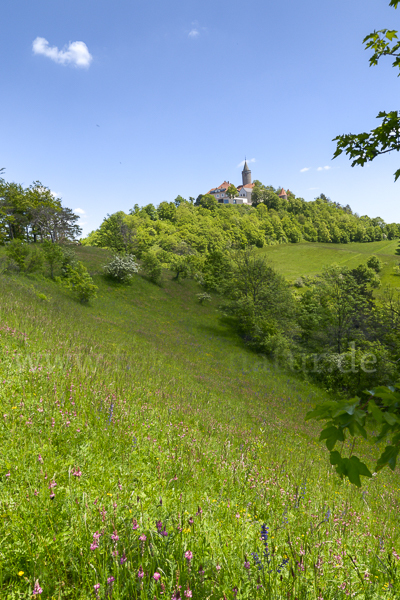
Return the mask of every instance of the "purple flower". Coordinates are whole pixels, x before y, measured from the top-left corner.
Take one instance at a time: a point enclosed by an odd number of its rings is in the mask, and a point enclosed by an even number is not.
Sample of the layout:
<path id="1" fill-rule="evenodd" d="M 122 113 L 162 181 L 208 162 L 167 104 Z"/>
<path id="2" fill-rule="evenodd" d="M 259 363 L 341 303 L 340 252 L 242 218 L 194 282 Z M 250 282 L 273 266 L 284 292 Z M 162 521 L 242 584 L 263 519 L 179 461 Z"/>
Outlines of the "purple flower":
<path id="1" fill-rule="evenodd" d="M 90 546 L 90 550 L 93 551 L 97 549 L 99 547 L 97 543 L 93 542 Z"/>
<path id="2" fill-rule="evenodd" d="M 156 523 L 156 527 L 159 533 L 161 532 L 162 528 L 162 523 L 161 521 L 157 521 Z"/>
<path id="3" fill-rule="evenodd" d="M 39 453 L 38 457 L 38 461 L 41 463 L 43 463 L 43 459 Z"/>
<path id="4" fill-rule="evenodd" d="M 97 598 L 99 598 L 99 592 L 100 584 L 98 583 L 93 586 L 95 591 L 96 597 Z"/>
<path id="5" fill-rule="evenodd" d="M 146 535 L 142 534 L 139 538 L 140 541 L 145 542 L 147 538 Z"/>
<path id="6" fill-rule="evenodd" d="M 121 565 L 125 563 L 127 560 L 127 558 L 124 552 L 120 559 L 120 563 Z"/>
<path id="7" fill-rule="evenodd" d="M 112 576 L 107 579 L 107 584 L 110 586 L 112 586 L 115 580 L 116 579 Z"/>
<path id="8" fill-rule="evenodd" d="M 156 572 L 155 572 L 153 576 L 153 577 L 157 582 L 161 577 L 160 573 Z"/>
<path id="9" fill-rule="evenodd" d="M 138 528 L 139 527 L 136 519 L 133 519 L 132 524 L 132 528 L 133 530 L 137 530 Z"/>
<path id="10" fill-rule="evenodd" d="M 140 566 L 139 569 L 138 574 L 138 578 L 141 579 L 144 577 L 144 572 L 142 568 L 142 566 Z"/>
<path id="11" fill-rule="evenodd" d="M 43 591 L 39 584 L 38 579 L 35 582 L 34 590 L 32 591 L 33 595 L 40 594 L 43 592 Z"/>
<path id="12" fill-rule="evenodd" d="M 186 553 L 185 551 L 185 556 L 186 560 L 190 563 L 190 561 L 191 561 L 193 557 L 193 553 L 191 551 L 187 551 Z"/>
<path id="13" fill-rule="evenodd" d="M 247 560 L 244 564 L 244 568 L 248 570 L 249 568 L 250 570 L 250 564 Z"/>

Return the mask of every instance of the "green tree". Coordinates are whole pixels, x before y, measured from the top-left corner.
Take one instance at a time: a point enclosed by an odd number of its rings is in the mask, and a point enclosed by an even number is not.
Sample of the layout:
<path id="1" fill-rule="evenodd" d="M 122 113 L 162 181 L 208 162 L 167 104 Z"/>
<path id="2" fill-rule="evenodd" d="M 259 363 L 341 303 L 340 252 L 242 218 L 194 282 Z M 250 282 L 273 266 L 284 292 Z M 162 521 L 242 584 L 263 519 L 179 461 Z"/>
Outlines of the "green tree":
<path id="1" fill-rule="evenodd" d="M 230 184 L 227 189 L 226 192 L 226 193 L 230 199 L 236 198 L 238 195 L 238 191 L 234 184 Z"/>
<path id="2" fill-rule="evenodd" d="M 78 261 L 74 267 L 68 266 L 65 280 L 60 280 L 65 287 L 70 290 L 75 297 L 82 303 L 87 303 L 92 299 L 96 298 L 98 287 L 94 284 L 93 280 L 82 262 Z"/>
<path id="3" fill-rule="evenodd" d="M 150 251 L 142 253 L 141 261 L 142 269 L 149 279 L 155 283 L 157 283 L 160 281 L 162 273 L 162 264 L 155 251 Z"/>
<path id="4" fill-rule="evenodd" d="M 333 139 L 338 143 L 333 159 L 345 152 L 352 161 L 351 166 L 359 165 L 363 167 L 365 163 L 373 160 L 379 155 L 385 154 L 394 150 L 400 151 L 400 118 L 398 110 L 386 112 L 380 111 L 377 118 L 382 120 L 379 126 L 367 133 L 339 135 Z M 374 51 L 369 61 L 371 66 L 376 65 L 382 57 L 387 56 L 394 58 L 391 66 L 400 69 L 400 41 L 396 30 L 383 29 L 371 33 L 364 38 L 363 42 L 366 48 Z M 391 0 L 389 5 L 397 9 L 400 0 Z M 400 175 L 400 169 L 396 169 L 395 174 L 395 182 Z"/>
<path id="5" fill-rule="evenodd" d="M 54 269 L 57 265 L 62 263 L 64 256 L 63 250 L 59 245 L 52 242 L 48 240 L 44 240 L 42 244 L 42 248 L 46 263 L 48 264 L 50 271 L 50 277 L 54 280 Z"/>

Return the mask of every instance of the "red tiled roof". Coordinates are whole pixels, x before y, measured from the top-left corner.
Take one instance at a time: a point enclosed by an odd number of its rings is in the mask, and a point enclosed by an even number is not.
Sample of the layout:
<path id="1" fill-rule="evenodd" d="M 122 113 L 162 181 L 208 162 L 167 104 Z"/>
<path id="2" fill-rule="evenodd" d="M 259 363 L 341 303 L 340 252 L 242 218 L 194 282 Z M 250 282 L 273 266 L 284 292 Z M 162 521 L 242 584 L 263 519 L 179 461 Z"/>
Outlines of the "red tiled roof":
<path id="1" fill-rule="evenodd" d="M 287 194 L 287 192 L 282 188 L 280 193 L 278 195 L 279 197 L 284 196 L 288 195 Z"/>
<path id="2" fill-rule="evenodd" d="M 208 192 L 209 194 L 214 192 L 214 194 L 217 190 L 220 191 L 227 189 L 230 185 L 231 185 L 229 181 L 224 181 L 221 185 L 215 188 L 213 188 Z"/>

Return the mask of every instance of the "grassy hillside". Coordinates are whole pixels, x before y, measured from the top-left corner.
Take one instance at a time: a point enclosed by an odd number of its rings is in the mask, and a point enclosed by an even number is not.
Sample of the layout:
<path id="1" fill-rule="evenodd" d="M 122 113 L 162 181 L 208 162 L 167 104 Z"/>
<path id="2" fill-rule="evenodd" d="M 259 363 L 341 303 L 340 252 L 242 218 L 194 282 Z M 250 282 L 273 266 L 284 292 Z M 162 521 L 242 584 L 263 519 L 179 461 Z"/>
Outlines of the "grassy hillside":
<path id="1" fill-rule="evenodd" d="M 371 479 L 360 492 L 337 478 L 327 463 L 327 452 L 315 441 L 316 429 L 303 421 L 305 413 L 324 393 L 249 352 L 219 315 L 215 298 L 208 306 L 198 305 L 194 282 L 176 283 L 167 275 L 162 288 L 137 275 L 129 286 L 112 283 L 100 275 L 108 253 L 97 248 L 76 248 L 99 286 L 98 298 L 88 306 L 81 305 L 50 280 L 20 276 L 0 276 L 0 396 L 2 410 L 0 469 L 0 590 L 3 598 L 27 598 L 41 589 L 42 598 L 129 598 L 288 599 L 395 598 L 400 595 L 400 578 L 396 569 L 400 545 L 398 518 L 400 478 L 386 471 Z M 373 452 L 367 447 L 358 451 L 371 465 Z M 289 251 L 304 250 L 307 245 L 292 245 Z"/>
<path id="2" fill-rule="evenodd" d="M 340 244 L 306 242 L 295 244 L 284 244 L 272 246 L 266 246 L 260 251 L 266 253 L 275 267 L 280 272 L 289 280 L 295 280 L 300 276 L 314 275 L 321 272 L 323 267 L 335 263 L 354 268 L 361 263 L 366 263 L 367 259 L 373 254 L 379 257 L 385 265 L 381 274 L 382 284 L 400 287 L 400 277 L 393 275 L 393 267 L 400 262 L 400 256 L 395 255 L 395 251 L 398 245 L 398 240 L 386 241 L 379 242 Z"/>

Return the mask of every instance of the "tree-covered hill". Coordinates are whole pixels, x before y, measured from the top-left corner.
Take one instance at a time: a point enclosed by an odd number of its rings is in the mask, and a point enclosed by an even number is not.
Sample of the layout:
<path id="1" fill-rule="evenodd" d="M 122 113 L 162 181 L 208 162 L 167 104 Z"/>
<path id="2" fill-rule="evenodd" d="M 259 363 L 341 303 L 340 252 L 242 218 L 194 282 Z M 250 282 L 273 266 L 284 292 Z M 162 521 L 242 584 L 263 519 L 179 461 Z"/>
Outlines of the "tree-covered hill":
<path id="1" fill-rule="evenodd" d="M 106 217 L 100 227 L 83 240 L 83 244 L 132 251 L 139 257 L 151 248 L 157 248 L 170 252 L 184 243 L 192 250 L 201 253 L 214 249 L 229 246 L 244 248 L 248 245 L 262 246 L 288 243 L 311 242 L 334 243 L 367 242 L 396 239 L 400 234 L 400 225 L 395 223 L 387 224 L 379 217 L 357 216 L 350 208 L 331 201 L 324 194 L 309 203 L 289 192 L 287 200 L 279 198 L 274 188 L 255 182 L 253 193 L 253 206 L 225 204 L 221 205 L 210 195 L 199 196 L 196 202 L 184 200 L 180 195 L 174 202 L 163 202 L 156 208 L 152 203 L 141 208 L 137 205 L 127 214 L 120 211 Z"/>

